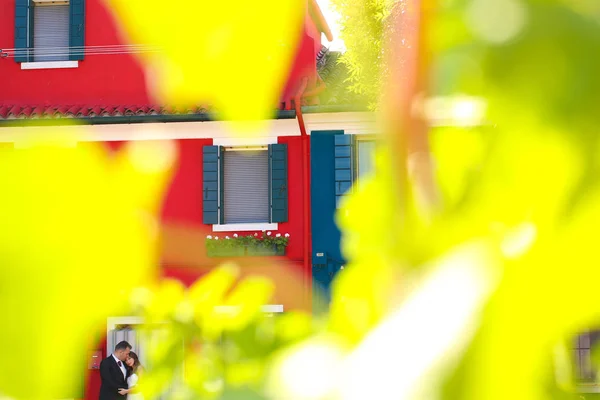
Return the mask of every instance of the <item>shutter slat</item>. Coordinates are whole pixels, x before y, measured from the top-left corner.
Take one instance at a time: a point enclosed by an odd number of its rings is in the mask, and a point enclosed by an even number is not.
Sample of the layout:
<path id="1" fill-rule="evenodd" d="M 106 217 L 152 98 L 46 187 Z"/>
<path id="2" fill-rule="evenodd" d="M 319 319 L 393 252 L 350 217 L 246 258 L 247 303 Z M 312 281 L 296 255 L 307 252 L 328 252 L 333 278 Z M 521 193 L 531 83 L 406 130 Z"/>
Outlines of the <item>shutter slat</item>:
<path id="1" fill-rule="evenodd" d="M 29 4 L 30 4 L 29 0 L 15 0 L 15 40 L 14 44 L 15 48 L 15 56 L 14 58 L 16 62 L 28 62 L 29 33 L 29 11 L 30 13 Z"/>
<path id="2" fill-rule="evenodd" d="M 258 150 L 242 151 L 228 150 L 224 152 L 223 163 L 223 201 L 224 224 L 241 223 L 257 223 L 269 221 L 269 167 L 268 152 L 264 150 Z"/>
<path id="3" fill-rule="evenodd" d="M 70 0 L 69 36 L 70 53 L 69 58 L 71 60 L 84 60 L 85 28 L 85 0 Z"/>
<path id="4" fill-rule="evenodd" d="M 203 203 L 203 224 L 219 224 L 219 186 L 218 182 L 219 178 L 218 174 L 219 158 L 219 146 L 203 146 L 203 191 L 202 195 Z"/>
<path id="5" fill-rule="evenodd" d="M 286 222 L 288 219 L 288 164 L 288 151 L 287 144 L 273 144 L 269 146 L 270 160 L 270 191 L 271 222 Z"/>
<path id="6" fill-rule="evenodd" d="M 339 208 L 340 201 L 343 197 L 351 188 L 354 174 L 353 169 L 354 140 L 352 135 L 340 134 L 342 135 L 334 135 L 334 141 L 335 147 L 334 152 L 335 164 L 335 182 L 336 208 Z"/>
<path id="7" fill-rule="evenodd" d="M 63 61 L 69 59 L 69 5 L 52 5 L 48 6 L 34 6 L 33 11 L 34 19 L 33 23 L 34 29 L 33 45 L 34 49 L 34 61 Z"/>

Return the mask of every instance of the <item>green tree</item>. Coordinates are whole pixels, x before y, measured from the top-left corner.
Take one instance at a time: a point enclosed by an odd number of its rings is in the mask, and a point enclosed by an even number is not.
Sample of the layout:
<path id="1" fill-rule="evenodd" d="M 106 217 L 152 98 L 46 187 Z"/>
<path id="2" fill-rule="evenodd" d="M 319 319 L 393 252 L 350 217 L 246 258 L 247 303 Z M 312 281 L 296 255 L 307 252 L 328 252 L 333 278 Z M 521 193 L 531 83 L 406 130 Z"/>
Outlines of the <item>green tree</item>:
<path id="1" fill-rule="evenodd" d="M 364 97 L 370 108 L 375 108 L 378 100 L 385 72 L 385 34 L 388 21 L 394 7 L 404 7 L 404 0 L 332 0 L 333 7 L 340 15 L 340 35 L 345 44 L 347 51 L 339 58 L 339 62 L 348 68 L 349 74 L 347 79 L 349 90 Z"/>

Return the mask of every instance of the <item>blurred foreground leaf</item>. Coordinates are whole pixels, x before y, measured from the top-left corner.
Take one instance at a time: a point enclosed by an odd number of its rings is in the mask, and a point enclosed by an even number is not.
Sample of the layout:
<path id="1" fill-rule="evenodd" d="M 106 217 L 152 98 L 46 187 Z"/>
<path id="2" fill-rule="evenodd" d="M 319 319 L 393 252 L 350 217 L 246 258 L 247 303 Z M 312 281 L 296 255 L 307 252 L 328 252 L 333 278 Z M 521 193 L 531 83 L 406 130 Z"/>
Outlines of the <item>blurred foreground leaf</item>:
<path id="1" fill-rule="evenodd" d="M 144 55 L 143 60 L 149 71 L 150 83 L 158 99 L 164 103 L 188 106 L 207 104 L 219 111 L 225 119 L 244 121 L 267 119 L 271 118 L 288 75 L 303 28 L 305 5 L 301 0 L 248 2 L 239 0 L 215 2 L 181 1 L 176 4 L 153 0 L 106 0 L 133 42 L 159 46 L 161 52 Z"/>
<path id="2" fill-rule="evenodd" d="M 97 332 L 105 323 L 106 317 L 123 310 L 128 289 L 150 281 L 155 277 L 157 229 L 156 215 L 175 157 L 175 148 L 169 143 L 135 142 L 127 145 L 112 159 L 99 143 L 73 145 L 80 136 L 64 137 L 60 128 L 46 128 L 39 130 L 23 148 L 0 148 L 0 186 L 4 195 L 0 198 L 0 317 L 4 323 L 0 340 L 6 346 L 0 357 L 0 394 L 16 398 L 57 398 L 80 397 L 83 383 L 83 370 L 91 332 Z M 27 373 L 17 367 L 27 360 Z M 39 142 L 42 137 L 51 138 L 52 142 Z"/>

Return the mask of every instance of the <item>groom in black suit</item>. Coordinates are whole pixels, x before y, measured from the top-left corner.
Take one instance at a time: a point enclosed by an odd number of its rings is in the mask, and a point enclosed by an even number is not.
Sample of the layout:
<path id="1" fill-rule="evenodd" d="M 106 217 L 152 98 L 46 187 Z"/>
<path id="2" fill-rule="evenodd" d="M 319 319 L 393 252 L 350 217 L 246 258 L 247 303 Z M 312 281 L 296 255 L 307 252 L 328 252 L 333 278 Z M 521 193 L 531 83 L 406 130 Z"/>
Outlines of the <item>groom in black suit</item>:
<path id="1" fill-rule="evenodd" d="M 125 363 L 132 347 L 127 341 L 122 341 L 117 344 L 113 353 L 102 361 L 100 365 L 101 385 L 99 397 L 99 400 L 125 400 L 126 396 L 119 394 L 119 389 L 128 389 L 127 380 L 127 371 Z"/>

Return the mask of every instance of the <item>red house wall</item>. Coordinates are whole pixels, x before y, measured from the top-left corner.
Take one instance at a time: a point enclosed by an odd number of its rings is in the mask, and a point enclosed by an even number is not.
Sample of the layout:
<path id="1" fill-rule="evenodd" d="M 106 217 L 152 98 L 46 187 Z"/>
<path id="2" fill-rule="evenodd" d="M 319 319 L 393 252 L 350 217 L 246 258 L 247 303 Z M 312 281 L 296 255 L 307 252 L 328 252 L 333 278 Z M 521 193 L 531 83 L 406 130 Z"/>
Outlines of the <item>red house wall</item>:
<path id="1" fill-rule="evenodd" d="M 202 146 L 212 145 L 212 139 L 189 139 L 179 141 L 180 156 L 179 165 L 165 199 L 162 216 L 166 234 L 170 236 L 165 238 L 165 247 L 169 248 L 163 255 L 163 272 L 166 277 L 176 278 L 189 285 L 199 277 L 221 262 L 221 259 L 209 258 L 205 254 L 204 240 L 207 235 L 217 235 L 222 238 L 235 232 L 212 232 L 212 226 L 202 224 Z M 290 241 L 286 251 L 286 256 L 277 258 L 270 257 L 260 262 L 249 259 L 238 260 L 244 272 L 260 273 L 273 277 L 276 283 L 275 303 L 284 305 L 285 309 L 302 307 L 304 279 L 307 273 L 303 266 L 303 197 L 304 185 L 302 181 L 302 157 L 301 136 L 293 137 L 280 137 L 277 142 L 288 144 L 288 222 L 278 224 L 278 232 L 282 234 L 290 233 Z M 283 262 L 283 267 L 269 266 L 274 260 Z M 173 235 L 169 235 L 169 225 L 178 227 Z M 291 296 L 290 287 L 292 283 L 296 286 L 301 286 L 291 291 L 300 293 Z M 291 276 L 279 276 L 282 268 Z M 253 234 L 254 232 L 236 232 L 242 234 Z"/>
<path id="2" fill-rule="evenodd" d="M 177 279 L 188 286 L 224 260 L 216 258 L 207 258 L 203 241 L 208 234 L 224 236 L 234 232 L 212 232 L 212 226 L 202 224 L 202 146 L 214 144 L 212 139 L 186 139 L 178 141 L 179 153 L 178 165 L 164 201 L 161 214 L 165 235 L 164 241 L 168 243 L 162 257 L 162 277 Z M 252 260 L 244 259 L 238 261 L 242 277 L 257 274 L 269 277 L 275 284 L 275 294 L 271 304 L 284 304 L 284 310 L 304 308 L 309 305 L 307 294 L 310 272 L 304 269 L 303 250 L 303 196 L 305 188 L 303 177 L 302 138 L 298 136 L 278 138 L 278 143 L 288 144 L 288 222 L 280 223 L 278 232 L 291 234 L 285 257 L 270 257 Z M 91 400 L 97 398 L 101 382 L 99 371 L 89 369 L 84 399 Z M 107 149 L 117 150 L 125 142 L 107 142 Z M 106 338 L 95 347 L 102 350 L 105 357 L 110 350 L 106 348 Z M 179 227 L 170 231 L 169 226 Z M 237 232 L 243 234 L 255 232 Z"/>
<path id="3" fill-rule="evenodd" d="M 282 97 L 282 101 L 284 102 L 291 99 L 299 93 L 297 93 L 302 76 L 308 78 L 308 87 L 312 87 L 316 82 L 316 62 L 315 64 L 316 55 L 314 54 L 315 40 L 307 34 L 304 34 L 301 39 L 293 66 L 290 72 L 290 76 L 284 89 Z M 305 60 L 312 60 L 312 63 L 305 62 Z"/>
<path id="4" fill-rule="evenodd" d="M 79 62 L 79 68 L 30 70 L 21 70 L 20 65 L 11 58 L 0 58 L 0 80 L 2 87 L 0 94 L 0 105 L 36 106 L 51 105 L 128 106 L 141 106 L 155 104 L 163 105 L 159 99 L 152 99 L 146 87 L 145 74 L 142 66 L 132 54 L 104 55 L 86 55 L 84 60 Z M 127 44 L 119 35 L 116 22 L 102 0 L 86 0 L 85 45 L 90 46 Z M 307 75 L 312 81 L 316 73 L 314 53 L 314 48 L 320 45 L 320 33 L 316 32 L 313 21 L 307 19 L 294 62 L 286 85 L 282 93 L 282 101 L 288 100 L 296 92 L 300 78 Z M 14 49 L 15 0 L 1 0 L 0 5 L 0 49 Z"/>
<path id="5" fill-rule="evenodd" d="M 85 387 L 84 395 L 86 400 L 96 400 L 98 399 L 101 383 L 101 379 L 99 370 L 91 370 L 87 369 L 87 377 Z M 101 340 L 98 344 L 93 350 L 101 350 L 104 358 L 107 354 L 106 337 L 103 336 Z"/>
<path id="6" fill-rule="evenodd" d="M 20 63 L 16 63 L 12 58 L 0 58 L 0 79 L 2 83 L 2 91 L 0 91 L 0 103 L 9 105 L 145 105 L 150 103 L 149 95 L 146 88 L 144 71 L 132 54 L 119 54 L 117 55 L 86 55 L 84 60 L 79 62 L 79 68 L 59 69 L 21 70 Z M 86 46 L 110 45 L 121 45 L 125 43 L 118 36 L 115 20 L 105 7 L 103 0 L 86 0 L 86 17 L 85 42 Z M 14 36 L 15 4 L 14 0 L 2 0 L 0 4 L 0 48 L 5 49 L 14 48 Z"/>
<path id="7" fill-rule="evenodd" d="M 202 147 L 206 145 L 213 145 L 213 139 L 184 139 L 177 141 L 179 152 L 178 164 L 164 199 L 161 214 L 163 229 L 162 274 L 166 277 L 178 279 L 189 286 L 197 279 L 221 263 L 224 259 L 207 257 L 204 244 L 206 235 L 216 235 L 222 238 L 233 233 L 244 234 L 252 234 L 256 232 L 212 232 L 212 225 L 203 224 L 202 217 L 203 158 Z M 304 271 L 303 246 L 304 221 L 303 214 L 303 198 L 305 187 L 303 180 L 302 138 L 298 136 L 278 137 L 278 143 L 288 144 L 288 222 L 279 223 L 277 232 L 290 234 L 290 241 L 284 257 L 268 257 L 264 259 L 246 258 L 237 261 L 242 268 L 242 276 L 250 272 L 272 277 L 276 284 L 274 303 L 283 305 L 286 310 L 303 307 L 304 296 L 296 293 L 306 284 L 305 280 L 310 271 Z M 116 150 L 126 142 L 106 142 L 107 147 L 112 150 Z M 282 281 L 281 270 L 291 275 Z M 279 264 L 275 272 L 271 264 Z M 292 283 L 300 288 L 289 289 Z"/>
<path id="8" fill-rule="evenodd" d="M 154 104 L 162 105 L 160 99 L 152 99 L 146 85 L 146 78 L 143 67 L 133 55 L 129 54 L 87 55 L 77 68 L 61 69 L 21 70 L 20 65 L 11 58 L 0 58 L 0 105 L 21 106 L 65 106 L 69 105 L 94 106 L 140 106 Z M 212 144 L 211 140 L 190 140 L 180 140 L 180 156 L 178 168 L 165 200 L 162 216 L 164 227 L 175 226 L 175 230 L 192 233 L 191 237 L 198 240 L 178 243 L 181 247 L 163 254 L 163 275 L 190 284 L 218 264 L 219 260 L 207 258 L 204 249 L 204 238 L 210 231 L 210 226 L 202 225 L 202 146 Z M 305 271 L 303 261 L 303 213 L 302 150 L 300 137 L 280 137 L 279 143 L 288 143 L 289 221 L 279 225 L 281 233 L 290 233 L 291 237 L 286 256 L 277 259 L 277 265 L 272 264 L 274 257 L 242 266 L 242 275 L 258 273 L 269 276 L 277 283 L 274 304 L 283 304 L 286 310 L 307 305 L 306 289 L 310 286 L 310 271 Z M 288 101 L 296 94 L 302 77 L 309 77 L 309 85 L 314 83 L 316 75 L 315 53 L 320 47 L 320 35 L 311 20 L 307 19 L 288 80 L 282 92 L 282 101 Z M 85 46 L 114 45 L 126 44 L 119 35 L 116 23 L 102 0 L 86 0 Z M 15 0 L 1 0 L 0 5 L 0 49 L 14 49 Z M 85 394 L 86 399 L 97 399 L 100 385 L 99 371 L 89 371 Z M 107 355 L 106 342 L 103 338 L 96 347 Z M 178 236 L 164 238 L 177 243 Z M 121 143 L 111 143 L 109 147 L 118 147 Z"/>

